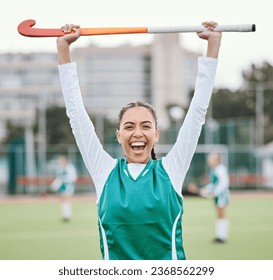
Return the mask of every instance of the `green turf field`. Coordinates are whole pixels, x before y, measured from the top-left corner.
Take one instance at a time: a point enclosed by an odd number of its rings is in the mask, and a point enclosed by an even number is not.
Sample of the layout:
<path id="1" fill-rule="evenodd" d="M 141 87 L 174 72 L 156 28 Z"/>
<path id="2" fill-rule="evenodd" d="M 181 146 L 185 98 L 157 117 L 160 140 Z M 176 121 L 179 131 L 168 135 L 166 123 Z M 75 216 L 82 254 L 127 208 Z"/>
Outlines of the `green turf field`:
<path id="1" fill-rule="evenodd" d="M 31 259 L 47 260 L 51 259 L 62 260 L 76 259 L 80 260 L 93 259 L 100 259 L 99 242 L 97 226 L 96 207 L 95 202 L 79 201 L 73 203 L 74 213 L 73 221 L 64 224 L 60 217 L 60 206 L 58 201 L 41 200 L 41 202 L 0 204 L 0 260 Z M 184 247 L 186 251 L 187 259 L 199 260 L 212 259 L 237 260 L 243 259 L 248 260 L 260 260 L 273 259 L 273 199 L 272 198 L 248 198 L 233 197 L 228 212 L 231 224 L 229 242 L 225 244 L 213 244 L 215 209 L 212 201 L 200 198 L 185 197 L 185 208 L 183 224 Z"/>

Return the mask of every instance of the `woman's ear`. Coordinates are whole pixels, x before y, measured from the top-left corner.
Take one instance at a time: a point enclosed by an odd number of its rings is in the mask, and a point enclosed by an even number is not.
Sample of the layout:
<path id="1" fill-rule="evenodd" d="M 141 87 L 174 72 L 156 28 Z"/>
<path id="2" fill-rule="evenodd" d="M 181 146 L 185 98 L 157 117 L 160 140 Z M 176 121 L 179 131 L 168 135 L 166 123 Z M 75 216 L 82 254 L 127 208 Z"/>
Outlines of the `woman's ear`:
<path id="1" fill-rule="evenodd" d="M 117 128 L 116 133 L 116 137 L 119 144 L 121 144 L 120 132 Z"/>
<path id="2" fill-rule="evenodd" d="M 159 140 L 160 135 L 160 131 L 157 127 L 155 137 L 155 142 L 156 144 Z"/>

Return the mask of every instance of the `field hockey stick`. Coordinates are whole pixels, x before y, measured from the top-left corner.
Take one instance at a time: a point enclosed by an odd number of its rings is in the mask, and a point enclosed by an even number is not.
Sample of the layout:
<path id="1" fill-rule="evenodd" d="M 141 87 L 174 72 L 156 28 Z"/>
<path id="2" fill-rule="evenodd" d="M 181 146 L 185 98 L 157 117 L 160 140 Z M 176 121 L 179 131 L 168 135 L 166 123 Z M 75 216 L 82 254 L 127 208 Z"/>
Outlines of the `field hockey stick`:
<path id="1" fill-rule="evenodd" d="M 123 34 L 130 34 L 145 33 L 150 34 L 173 33 L 178 33 L 201 32 L 207 29 L 204 26 L 200 25 L 198 26 L 175 26 L 153 27 L 115 27 L 93 28 L 81 28 L 81 36 L 100 35 Z M 30 19 L 22 22 L 18 25 L 18 31 L 21 35 L 29 37 L 59 37 L 64 35 L 65 33 L 60 29 L 36 28 L 32 28 L 36 23 L 34 19 Z M 256 28 L 255 24 L 240 24 L 236 25 L 218 25 L 213 31 L 226 32 L 255 32 Z"/>
<path id="2" fill-rule="evenodd" d="M 187 191 L 192 194 L 205 198 L 211 198 L 215 196 L 208 190 L 208 189 L 204 187 L 200 188 L 195 185 L 194 183 L 190 183 L 187 188 Z"/>

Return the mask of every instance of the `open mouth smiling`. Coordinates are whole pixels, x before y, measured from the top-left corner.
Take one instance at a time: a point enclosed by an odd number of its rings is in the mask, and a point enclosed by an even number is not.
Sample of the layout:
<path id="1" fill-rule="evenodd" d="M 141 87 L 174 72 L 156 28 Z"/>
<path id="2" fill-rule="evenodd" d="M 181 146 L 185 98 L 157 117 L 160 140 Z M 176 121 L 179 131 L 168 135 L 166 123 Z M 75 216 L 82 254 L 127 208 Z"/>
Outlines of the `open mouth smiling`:
<path id="1" fill-rule="evenodd" d="M 143 151 L 146 146 L 146 143 L 142 141 L 136 141 L 138 142 L 134 142 L 130 143 L 130 147 L 131 147 L 133 151 L 138 152 L 139 152 Z"/>

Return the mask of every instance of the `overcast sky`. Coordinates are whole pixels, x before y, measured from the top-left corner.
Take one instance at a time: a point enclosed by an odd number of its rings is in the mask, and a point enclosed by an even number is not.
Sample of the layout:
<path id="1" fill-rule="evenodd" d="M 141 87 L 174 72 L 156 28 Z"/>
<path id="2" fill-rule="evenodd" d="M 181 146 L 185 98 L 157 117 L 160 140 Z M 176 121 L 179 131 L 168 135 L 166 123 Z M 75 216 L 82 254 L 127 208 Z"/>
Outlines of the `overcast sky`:
<path id="1" fill-rule="evenodd" d="M 197 25 L 206 20 L 214 20 L 221 24 L 256 24 L 257 31 L 253 33 L 224 33 L 223 35 L 219 66 L 216 79 L 216 86 L 222 86 L 233 88 L 240 86 L 242 70 L 248 69 L 252 63 L 260 64 L 265 60 L 273 65 L 273 0 L 252 1 L 248 0 L 155 0 L 78 0 L 74 1 L 64 0 L 47 0 L 43 1 L 35 0 L 11 0 L 7 1 L 3 0 L 0 12 L 0 18 L 2 29 L 1 33 L 0 53 L 13 52 L 30 52 L 45 51 L 56 52 L 55 38 L 30 38 L 22 36 L 17 32 L 17 27 L 20 22 L 27 19 L 36 19 L 36 28 L 58 28 L 65 23 L 75 23 L 85 27 L 128 26 L 156 26 Z M 74 46 L 85 46 L 93 42 L 103 46 L 111 46 L 126 43 L 136 45 L 150 42 L 154 35 L 139 34 L 135 35 L 117 35 L 92 37 L 88 36 L 82 37 Z M 193 33 L 181 35 L 181 43 L 188 49 L 205 54 L 206 44 Z"/>

